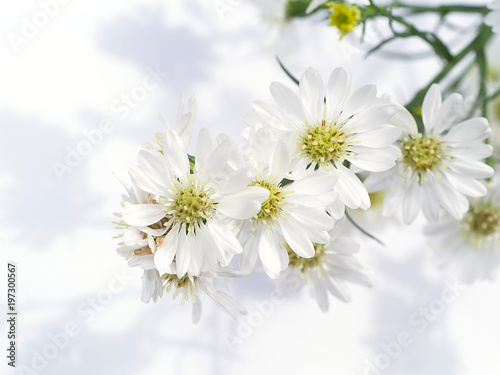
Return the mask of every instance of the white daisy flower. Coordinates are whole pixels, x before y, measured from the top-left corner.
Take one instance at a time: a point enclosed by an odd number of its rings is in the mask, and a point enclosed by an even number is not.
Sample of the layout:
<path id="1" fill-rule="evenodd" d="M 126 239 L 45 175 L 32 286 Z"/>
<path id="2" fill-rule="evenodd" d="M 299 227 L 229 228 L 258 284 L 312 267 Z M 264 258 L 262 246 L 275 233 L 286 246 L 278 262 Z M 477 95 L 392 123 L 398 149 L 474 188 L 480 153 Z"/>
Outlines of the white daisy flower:
<path id="1" fill-rule="evenodd" d="M 173 289 L 173 299 L 177 298 L 181 294 L 181 305 L 190 300 L 193 302 L 192 321 L 195 324 L 199 322 L 202 312 L 202 307 L 201 300 L 199 296 L 200 292 L 204 293 L 209 297 L 226 313 L 233 318 L 236 319 L 238 315 L 245 315 L 246 311 L 244 307 L 230 295 L 222 291 L 216 289 L 212 280 L 216 277 L 220 276 L 224 276 L 224 274 L 209 273 L 201 274 L 198 276 L 185 275 L 182 277 L 178 277 L 178 272 L 176 272 L 176 264 L 174 260 L 167 268 L 167 273 L 162 274 L 161 279 L 163 281 L 165 290 L 170 293 Z"/>
<path id="2" fill-rule="evenodd" d="M 379 172 L 391 169 L 402 152 L 391 143 L 396 141 L 401 133 L 400 129 L 387 123 L 395 112 L 394 105 L 389 101 L 378 98 L 376 86 L 366 85 L 354 92 L 352 77 L 341 68 L 336 69 L 331 75 L 326 88 L 318 72 L 310 67 L 303 75 L 300 81 L 300 97 L 296 96 L 293 91 L 281 84 L 276 82 L 271 85 L 271 93 L 279 106 L 260 101 L 253 103 L 255 114 L 247 119 L 253 129 L 265 127 L 272 130 L 276 139 L 286 138 L 290 149 L 294 157 L 293 168 L 294 172 L 318 168 L 339 177 L 334 190 L 339 193 L 340 202 L 353 209 L 359 208 L 368 209 L 370 205 L 370 200 L 365 187 L 353 171 L 344 165 L 347 162 L 364 171 Z M 335 218 L 342 218 L 344 206 L 329 207 L 329 213 Z"/>
<path id="3" fill-rule="evenodd" d="M 289 267 L 282 276 L 284 284 L 289 285 L 308 286 L 312 297 L 316 299 L 320 307 L 323 311 L 327 311 L 329 307 L 328 293 L 345 302 L 351 301 L 351 293 L 347 283 L 354 283 L 370 287 L 371 285 L 367 272 L 355 256 L 359 249 L 359 244 L 349 237 L 339 236 L 344 220 L 341 220 L 330 233 L 330 240 L 326 245 L 314 243 L 315 255 L 310 258 L 303 258 L 292 252 L 289 246 L 285 244 L 287 249 L 290 261 Z M 295 279 L 295 283 L 291 282 Z"/>
<path id="4" fill-rule="evenodd" d="M 335 176 L 322 172 L 315 172 L 307 173 L 287 185 L 283 185 L 282 181 L 289 169 L 291 156 L 283 142 L 278 142 L 274 148 L 270 160 L 265 164 L 258 162 L 257 175 L 255 181 L 250 185 L 265 188 L 269 193 L 269 197 L 262 205 L 260 210 L 254 217 L 243 224 L 239 237 L 243 245 L 244 251 L 240 259 L 240 267 L 243 272 L 250 272 L 254 267 L 258 256 L 261 261 L 265 272 L 272 278 L 276 278 L 288 265 L 288 253 L 280 244 L 279 234 L 282 233 L 294 252 L 305 258 L 313 257 L 315 253 L 312 241 L 326 244 L 329 240 L 328 232 L 334 225 L 333 219 L 324 211 L 327 205 L 338 199 L 332 188 L 336 180 Z"/>
<path id="5" fill-rule="evenodd" d="M 153 260 L 153 252 L 156 248 L 154 237 L 163 235 L 166 230 L 157 223 L 151 227 L 138 227 L 130 226 L 122 220 L 114 223 L 118 225 L 117 228 L 125 230 L 123 234 L 119 235 L 123 240 L 122 245 L 117 251 L 128 260 L 131 267 L 140 266 L 144 271 L 142 279 L 142 294 L 141 299 L 144 303 L 148 303 L 152 298 L 154 303 L 163 295 L 163 289 L 159 273 L 156 269 Z M 147 203 L 150 198 L 147 193 L 143 191 L 132 182 L 131 187 L 119 176 L 115 174 L 115 176 L 120 181 L 127 191 L 128 195 L 125 199 L 124 206 L 131 204 Z"/>
<path id="6" fill-rule="evenodd" d="M 191 276 L 197 276 L 204 271 L 216 270 L 219 262 L 222 266 L 228 265 L 234 255 L 243 251 L 235 235 L 221 220 L 221 214 L 237 220 L 244 220 L 250 218 L 259 212 L 261 205 L 269 196 L 268 190 L 255 186 L 248 187 L 255 177 L 250 168 L 239 168 L 236 164 L 239 155 L 243 165 L 243 158 L 235 148 L 235 143 L 226 137 L 214 150 L 209 130 L 204 129 L 199 133 L 196 155 L 196 161 L 191 174 L 189 161 L 182 139 L 172 130 L 166 130 L 162 153 L 154 150 L 142 150 L 138 156 L 139 167 L 131 167 L 130 172 L 137 185 L 143 190 L 157 197 L 158 204 L 138 204 L 126 206 L 122 215 L 123 219 L 127 224 L 135 226 L 149 226 L 161 221 L 166 231 L 165 236 L 158 240 L 154 258 L 155 266 L 163 274 L 175 258 L 177 266 L 177 275 L 180 279 L 187 273 Z"/>
<path id="7" fill-rule="evenodd" d="M 478 180 L 493 176 L 493 169 L 480 160 L 492 155 L 492 147 L 483 143 L 491 132 L 487 118 L 474 118 L 459 122 L 462 115 L 462 97 L 458 94 L 452 94 L 443 103 L 439 87 L 436 83 L 430 89 L 423 100 L 422 115 L 425 133 L 419 133 L 414 119 L 408 111 L 402 107 L 391 122 L 404 129 L 400 144 L 402 155 L 395 168 L 385 173 L 370 175 L 365 181 L 368 191 L 374 192 L 388 187 L 383 206 L 383 213 L 386 217 L 402 209 L 404 223 L 408 224 L 412 223 L 421 209 L 428 220 L 433 220 L 437 218 L 441 206 L 456 220 L 460 220 L 470 207 L 467 197 L 480 197 L 486 195 L 486 187 Z"/>
<path id="8" fill-rule="evenodd" d="M 491 2 L 488 7 L 488 8 L 492 10 L 486 15 L 484 22 L 488 25 L 492 27 L 494 32 L 498 34 L 500 34 L 500 0 L 496 0 Z"/>
<path id="9" fill-rule="evenodd" d="M 429 245 L 434 251 L 434 261 L 438 266 L 447 270 L 449 274 L 464 283 L 471 283 L 477 280 L 493 279 L 497 274 L 500 263 L 500 190 L 497 186 L 490 190 L 485 198 L 472 200 L 470 209 L 461 221 L 457 221 L 447 214 L 443 214 L 436 223 L 429 224 L 425 229 L 425 233 L 429 236 Z"/>

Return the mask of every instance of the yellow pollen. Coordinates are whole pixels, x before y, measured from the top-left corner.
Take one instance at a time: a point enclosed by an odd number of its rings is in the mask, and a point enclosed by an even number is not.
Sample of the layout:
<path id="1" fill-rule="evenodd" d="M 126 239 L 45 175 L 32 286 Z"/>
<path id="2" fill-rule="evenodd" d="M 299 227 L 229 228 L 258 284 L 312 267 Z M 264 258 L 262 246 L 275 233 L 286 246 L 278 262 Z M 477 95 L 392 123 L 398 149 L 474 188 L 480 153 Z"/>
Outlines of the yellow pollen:
<path id="1" fill-rule="evenodd" d="M 321 269 L 321 267 L 324 263 L 326 259 L 325 247 L 321 244 L 313 243 L 315 251 L 315 255 L 311 258 L 303 258 L 299 256 L 290 248 L 288 244 L 285 244 L 285 247 L 288 253 L 289 259 L 289 266 L 295 268 L 304 273 L 307 273 L 315 269 Z"/>
<path id="2" fill-rule="evenodd" d="M 419 181 L 425 180 L 426 179 L 421 177 L 428 172 L 434 172 L 438 173 L 437 169 L 442 166 L 443 159 L 445 159 L 444 152 L 446 145 L 440 142 L 440 137 L 432 135 L 423 135 L 419 133 L 416 137 L 405 137 L 403 142 L 401 145 L 402 157 L 400 159 L 407 169 L 416 174 Z"/>
<path id="3" fill-rule="evenodd" d="M 299 155 L 308 159 L 312 162 L 327 167 L 331 166 L 331 161 L 343 162 L 349 154 L 348 146 L 349 146 L 347 138 L 350 133 L 344 129 L 344 122 L 339 123 L 335 122 L 327 125 L 324 119 L 321 123 L 310 125 L 306 123 L 303 129 L 299 134 L 297 147 Z"/>
<path id="4" fill-rule="evenodd" d="M 273 180 L 265 180 L 255 181 L 250 184 L 250 186 L 256 186 L 266 188 L 270 193 L 269 198 L 263 203 L 262 203 L 260 212 L 252 218 L 253 222 L 252 229 L 256 229 L 258 222 L 265 226 L 268 225 L 273 226 L 275 225 L 275 221 L 283 216 L 283 210 L 286 206 L 285 202 L 287 193 L 282 191 L 278 183 Z"/>
<path id="5" fill-rule="evenodd" d="M 337 27 L 340 33 L 340 40 L 344 36 L 350 32 L 360 23 L 361 15 L 361 9 L 356 5 L 344 3 L 345 4 L 340 4 L 332 2 L 328 2 L 327 5 L 329 7 L 330 15 L 330 22 L 329 26 Z"/>

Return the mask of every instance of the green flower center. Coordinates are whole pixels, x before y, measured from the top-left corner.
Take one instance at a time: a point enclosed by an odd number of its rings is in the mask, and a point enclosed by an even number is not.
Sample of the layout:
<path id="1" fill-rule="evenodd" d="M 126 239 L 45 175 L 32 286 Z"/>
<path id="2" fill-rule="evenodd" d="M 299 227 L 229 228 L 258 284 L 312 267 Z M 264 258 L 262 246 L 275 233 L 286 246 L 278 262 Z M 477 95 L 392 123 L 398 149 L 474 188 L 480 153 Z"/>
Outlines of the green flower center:
<path id="1" fill-rule="evenodd" d="M 500 231 L 500 212 L 498 208 L 486 204 L 482 204 L 472 208 L 467 214 L 463 221 L 465 226 L 466 231 L 471 233 L 476 237 L 487 237 Z"/>
<path id="2" fill-rule="evenodd" d="M 253 181 L 249 186 L 258 186 L 267 189 L 270 193 L 269 197 L 261 206 L 260 212 L 251 219 L 254 221 L 253 229 L 256 228 L 257 223 L 261 223 L 263 225 L 274 226 L 277 219 L 283 217 L 283 210 L 286 206 L 285 202 L 286 198 L 286 192 L 283 192 L 278 184 L 272 180 Z"/>
<path id="3" fill-rule="evenodd" d="M 324 263 L 326 258 L 325 249 L 324 245 L 315 243 L 313 244 L 315 251 L 315 255 L 311 258 L 303 258 L 299 256 L 290 248 L 288 244 L 285 244 L 285 247 L 288 253 L 289 257 L 289 266 L 298 269 L 300 272 L 307 273 L 312 270 L 319 268 Z"/>
<path id="4" fill-rule="evenodd" d="M 328 2 L 327 5 L 330 11 L 330 22 L 329 26 L 337 27 L 341 35 L 340 40 L 344 36 L 350 32 L 359 24 L 361 17 L 361 11 L 359 7 L 355 5 L 346 3 L 342 4 L 332 2 Z"/>
<path id="5" fill-rule="evenodd" d="M 169 215 L 172 215 L 172 219 L 185 226 L 188 230 L 192 230 L 195 226 L 199 226 L 205 223 L 212 218 L 215 212 L 215 204 L 214 200 L 210 198 L 207 191 L 197 184 L 195 178 L 191 177 L 188 181 L 178 181 L 174 186 L 173 200 L 165 202 L 164 200 L 160 201 L 167 204 L 166 209 Z"/>
<path id="6" fill-rule="evenodd" d="M 419 133 L 416 137 L 406 137 L 401 147 L 402 155 L 402 161 L 408 169 L 415 173 L 422 174 L 434 171 L 440 166 L 444 157 L 443 152 L 447 146 L 440 142 L 440 137 L 432 135 L 423 135 Z"/>
<path id="7" fill-rule="evenodd" d="M 303 130 L 299 135 L 298 140 L 298 150 L 300 155 L 309 159 L 314 163 L 327 167 L 331 165 L 331 161 L 343 162 L 349 153 L 348 148 L 348 143 L 347 139 L 348 133 L 343 128 L 344 123 L 333 122 L 328 124 L 323 120 L 321 124 L 310 125 L 306 124 Z"/>

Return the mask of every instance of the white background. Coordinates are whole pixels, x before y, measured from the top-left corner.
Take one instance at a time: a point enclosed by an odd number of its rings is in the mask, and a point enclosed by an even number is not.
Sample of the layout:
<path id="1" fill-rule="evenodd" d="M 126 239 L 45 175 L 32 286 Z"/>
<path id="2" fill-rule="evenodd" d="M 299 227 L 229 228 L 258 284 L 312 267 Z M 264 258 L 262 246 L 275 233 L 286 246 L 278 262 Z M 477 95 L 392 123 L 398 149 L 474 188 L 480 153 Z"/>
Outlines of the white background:
<path id="1" fill-rule="evenodd" d="M 191 307 L 172 300 L 168 293 L 159 303 L 142 304 L 140 270 L 130 269 L 117 254 L 112 212 L 119 211 L 123 189 L 111 172 L 125 176 L 142 145 L 163 129 L 157 115 L 161 113 L 173 124 L 180 94 L 196 94 L 200 109 L 195 131 L 208 126 L 213 133 L 227 132 L 243 144 L 244 116 L 251 111 L 251 101 L 270 98 L 268 87 L 275 80 L 294 85 L 281 71 L 273 56 L 276 50 L 297 76 L 309 66 L 317 67 L 325 79 L 339 65 L 355 74 L 356 84 L 377 83 L 381 92 L 393 94 L 404 103 L 440 69 L 437 60 L 405 62 L 376 58 L 364 60 L 353 39 L 339 42 L 337 32 L 318 23 L 298 22 L 295 26 L 294 53 L 285 42 L 266 50 L 269 30 L 253 7 L 241 1 L 220 17 L 210 0 L 123 0 L 119 1 L 70 0 L 15 51 L 8 33 L 21 34 L 25 17 L 31 21 L 41 9 L 37 1 L 10 2 L 1 6 L 0 83 L 0 226 L 2 315 L 5 310 L 7 261 L 16 262 L 18 270 L 17 364 L 25 369 L 17 372 L 6 366 L 7 325 L 2 317 L 0 334 L 2 374 L 220 374 L 378 374 L 364 371 L 369 361 L 388 365 L 382 374 L 429 375 L 496 375 L 500 372 L 499 351 L 500 283 L 478 283 L 449 303 L 424 328 L 411 323 L 410 318 L 437 299 L 447 287 L 445 274 L 433 267 L 431 253 L 421 232 L 423 218 L 409 228 L 393 220 L 380 220 L 374 211 L 361 221 L 387 244 L 383 247 L 352 230 L 362 245 L 360 259 L 374 272 L 372 289 L 353 287 L 354 301 L 348 305 L 332 299 L 329 313 L 322 313 L 306 292 L 283 297 L 263 320 L 256 318 L 246 338 L 229 346 L 227 338 L 242 332 L 250 317 L 233 321 L 205 299 L 201 323 L 191 324 Z M 102 119 L 110 119 L 115 126 L 70 172 L 58 179 L 52 163 L 65 163 L 69 148 L 74 149 L 86 139 L 83 132 L 98 128 Z M 127 117 L 113 111 L 112 104 L 141 84 L 148 67 L 158 67 L 169 74 Z M 252 313 L 269 299 L 276 285 L 261 273 L 252 278 L 234 282 L 233 293 Z M 385 364 L 383 345 L 395 341 L 403 330 L 411 337 L 411 344 Z M 66 340 L 54 354 L 51 337 L 60 336 L 68 324 L 75 326 L 77 335 Z M 425 46 L 408 40 L 399 47 L 417 51 Z M 122 289 L 111 294 L 109 284 Z M 42 354 L 52 357 L 40 365 Z"/>

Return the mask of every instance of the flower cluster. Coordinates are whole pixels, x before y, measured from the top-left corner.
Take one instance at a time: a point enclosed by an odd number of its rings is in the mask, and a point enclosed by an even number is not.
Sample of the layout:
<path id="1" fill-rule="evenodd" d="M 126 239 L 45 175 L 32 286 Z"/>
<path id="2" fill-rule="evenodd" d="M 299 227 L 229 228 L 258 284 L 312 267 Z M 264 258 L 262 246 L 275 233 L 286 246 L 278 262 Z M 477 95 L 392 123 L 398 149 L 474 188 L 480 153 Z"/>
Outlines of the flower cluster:
<path id="1" fill-rule="evenodd" d="M 351 299 L 347 281 L 370 286 L 368 274 L 356 257 L 359 246 L 352 238 L 341 235 L 347 208 L 367 210 L 371 205 L 369 193 L 386 191 L 382 210 L 386 216 L 401 212 L 405 222 L 410 225 L 421 210 L 430 222 L 428 233 L 438 237 L 441 263 L 453 264 L 455 269 L 463 270 L 464 263 L 477 265 L 466 272 L 466 280 L 492 274 L 499 257 L 497 241 L 500 235 L 500 205 L 494 193 L 487 195 L 487 186 L 480 180 L 493 176 L 493 169 L 482 161 L 492 155 L 492 147 L 484 142 L 490 134 L 488 120 L 480 117 L 467 117 L 460 94 L 452 94 L 443 101 L 439 85 L 432 85 L 423 101 L 421 118 L 413 115 L 393 98 L 378 94 L 375 85 L 366 85 L 356 89 L 351 75 L 341 68 L 334 70 L 326 84 L 315 69 L 309 67 L 301 77 L 297 93 L 285 85 L 275 82 L 269 87 L 275 103 L 260 101 L 253 102 L 253 112 L 246 117 L 247 127 L 242 133 L 249 143 L 245 154 L 229 136 L 221 134 L 214 140 L 207 128 L 198 132 L 195 155 L 187 155 L 197 111 L 196 99 L 181 98 L 176 126 L 156 135 L 155 146 L 147 143 L 138 155 L 138 165 L 129 167 L 130 185 L 121 180 L 127 191 L 118 225 L 123 231 L 119 253 L 128 258 L 130 266 L 139 266 L 144 270 L 142 301 L 155 301 L 167 292 L 193 302 L 193 322 L 199 321 L 201 313 L 200 292 L 204 292 L 229 314 L 235 316 L 246 311 L 232 296 L 216 288 L 217 280 L 250 275 L 256 269 L 262 269 L 270 278 L 295 279 L 297 285 L 307 285 L 323 310 L 328 310 L 328 293 L 344 301 Z M 456 252 L 460 261 L 447 261 Z M 472 264 L 470 257 L 479 258 Z"/>

